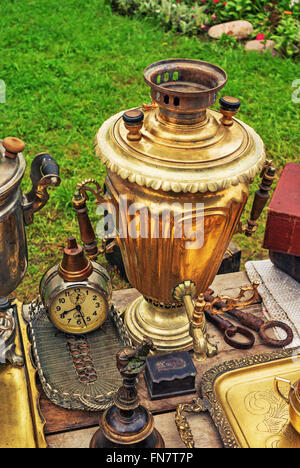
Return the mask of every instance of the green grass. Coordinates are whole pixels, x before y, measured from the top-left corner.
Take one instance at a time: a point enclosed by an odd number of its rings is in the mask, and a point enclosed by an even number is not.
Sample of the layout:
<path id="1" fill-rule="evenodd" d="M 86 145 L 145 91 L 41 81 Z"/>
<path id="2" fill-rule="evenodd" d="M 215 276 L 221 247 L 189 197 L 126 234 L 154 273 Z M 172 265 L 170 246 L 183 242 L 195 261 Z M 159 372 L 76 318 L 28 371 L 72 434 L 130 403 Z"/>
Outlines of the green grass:
<path id="1" fill-rule="evenodd" d="M 300 161 L 300 142 L 299 127 L 300 105 L 292 103 L 293 81 L 300 78 L 300 64 L 291 60 L 246 53 L 240 48 L 232 49 L 215 42 L 201 42 L 196 38 L 187 38 L 164 32 L 155 22 L 126 18 L 113 14 L 103 0 L 7 0 L 0 5 L 1 26 L 0 77 L 7 84 L 7 103 L 1 105 L 1 136 L 15 135 L 26 141 L 27 174 L 22 184 L 23 192 L 29 189 L 29 165 L 35 154 L 46 150 L 55 157 L 61 168 L 62 183 L 60 187 L 52 191 L 49 203 L 35 218 L 35 224 L 27 228 L 30 265 L 25 279 L 17 291 L 19 299 L 29 300 L 36 296 L 42 272 L 60 259 L 63 246 L 68 235 L 79 233 L 71 202 L 77 183 L 93 176 L 100 182 L 104 181 L 105 169 L 94 156 L 93 142 L 96 132 L 105 119 L 121 110 L 136 106 L 149 101 L 149 90 L 143 81 L 142 72 L 147 65 L 160 59 L 174 57 L 194 58 L 210 61 L 226 69 L 230 77 L 224 93 L 239 97 L 243 104 L 238 117 L 255 128 L 265 141 L 268 157 L 273 159 L 276 166 L 282 168 L 287 161 Z M 250 240 L 238 235 L 237 240 L 243 249 L 243 260 L 266 257 L 267 253 L 260 248 L 264 229 L 263 223 L 256 236 Z M 121 287 L 125 284 L 112 272 L 114 287 Z M 254 184 L 251 189 L 253 194 L 258 184 Z"/>

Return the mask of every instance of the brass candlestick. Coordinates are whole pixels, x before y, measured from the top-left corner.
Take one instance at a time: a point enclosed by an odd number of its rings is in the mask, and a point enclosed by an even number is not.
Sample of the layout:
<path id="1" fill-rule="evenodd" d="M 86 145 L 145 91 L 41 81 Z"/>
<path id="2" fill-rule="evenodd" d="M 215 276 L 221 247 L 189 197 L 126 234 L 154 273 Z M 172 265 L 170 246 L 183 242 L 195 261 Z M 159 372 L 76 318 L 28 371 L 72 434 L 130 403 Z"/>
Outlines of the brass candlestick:
<path id="1" fill-rule="evenodd" d="M 154 427 L 154 420 L 152 414 L 140 404 L 136 386 L 138 377 L 145 367 L 146 362 L 146 358 L 150 350 L 155 350 L 152 341 L 148 339 L 146 339 L 135 349 L 125 348 L 118 352 L 116 357 L 117 367 L 123 379 L 123 383 L 116 395 L 114 405 L 109 409 L 105 411 L 101 419 L 100 427 L 94 435 L 90 444 L 90 448 L 164 448 L 164 442 L 160 434 Z"/>

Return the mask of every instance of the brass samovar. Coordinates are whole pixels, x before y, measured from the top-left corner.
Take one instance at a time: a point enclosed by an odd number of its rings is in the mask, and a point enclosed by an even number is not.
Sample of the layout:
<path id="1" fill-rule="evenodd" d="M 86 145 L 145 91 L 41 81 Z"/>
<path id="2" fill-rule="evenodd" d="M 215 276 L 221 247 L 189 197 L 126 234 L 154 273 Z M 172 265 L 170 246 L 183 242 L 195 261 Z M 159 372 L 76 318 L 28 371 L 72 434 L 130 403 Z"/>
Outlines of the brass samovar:
<path id="1" fill-rule="evenodd" d="M 116 240 L 121 251 L 128 280 L 142 295 L 127 308 L 125 315 L 126 328 L 134 343 L 141 343 L 145 335 L 152 339 L 159 353 L 190 349 L 198 328 L 198 346 L 206 338 L 205 318 L 203 312 L 205 305 L 202 295 L 214 280 L 232 236 L 241 229 L 240 219 L 249 195 L 249 185 L 259 171 L 263 170 L 264 181 L 247 226 L 243 230 L 248 235 L 255 231 L 257 219 L 265 203 L 270 181 L 274 178 L 273 169 L 265 165 L 264 143 L 254 130 L 234 117 L 240 106 L 239 100 L 231 97 L 222 97 L 220 112 L 209 108 L 217 101 L 218 92 L 226 85 L 227 75 L 220 67 L 202 61 L 185 59 L 171 59 L 154 63 L 144 70 L 144 79 L 151 89 L 152 103 L 114 115 L 103 123 L 96 136 L 95 145 L 97 155 L 107 168 L 105 203 L 107 210 L 114 219 Z M 206 354 L 213 353 L 215 348 L 208 346 Z"/>
<path id="2" fill-rule="evenodd" d="M 21 184 L 26 168 L 26 164 L 23 152 L 25 145 L 23 141 L 14 137 L 7 137 L 0 141 L 0 362 L 6 359 L 17 365 L 22 365 L 23 361 L 14 352 L 15 346 L 14 341 L 16 333 L 16 328 L 13 301 L 6 297 L 14 291 L 24 278 L 28 264 L 28 254 L 25 227 L 33 223 L 34 214 L 43 208 L 49 199 L 48 188 L 60 185 L 59 167 L 51 155 L 47 153 L 41 153 L 34 158 L 31 167 L 31 175 L 32 189 L 24 195 L 21 190 Z"/>

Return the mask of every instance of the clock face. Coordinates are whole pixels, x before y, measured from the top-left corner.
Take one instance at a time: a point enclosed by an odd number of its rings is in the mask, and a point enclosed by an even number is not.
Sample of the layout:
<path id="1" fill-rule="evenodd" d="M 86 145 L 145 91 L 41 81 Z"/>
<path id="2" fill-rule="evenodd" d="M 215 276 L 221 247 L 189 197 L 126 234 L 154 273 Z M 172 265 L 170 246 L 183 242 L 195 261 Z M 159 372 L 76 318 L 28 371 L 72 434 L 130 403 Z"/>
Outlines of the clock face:
<path id="1" fill-rule="evenodd" d="M 59 293 L 52 302 L 50 308 L 50 317 L 55 326 L 66 333 L 77 334 L 82 334 L 90 332 L 98 328 L 106 320 L 108 309 L 108 305 L 104 296 L 99 292 L 84 286 L 77 286 L 73 288 L 68 288 Z"/>

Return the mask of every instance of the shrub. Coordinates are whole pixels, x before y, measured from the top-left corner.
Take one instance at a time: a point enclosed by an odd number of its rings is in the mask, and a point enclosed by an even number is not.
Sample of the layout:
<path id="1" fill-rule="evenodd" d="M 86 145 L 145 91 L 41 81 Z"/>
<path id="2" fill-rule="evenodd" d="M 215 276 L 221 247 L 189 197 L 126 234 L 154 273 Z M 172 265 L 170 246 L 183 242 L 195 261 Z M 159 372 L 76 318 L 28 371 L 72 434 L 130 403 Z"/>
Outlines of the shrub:
<path id="1" fill-rule="evenodd" d="M 300 0 L 274 0 L 270 1 L 262 0 L 199 0 L 195 2 L 195 0 L 107 0 L 115 10 L 122 14 L 129 15 L 141 15 L 155 19 L 165 28 L 184 35 L 198 35 L 207 31 L 209 27 L 215 24 L 228 21 L 241 19 L 248 20 L 253 24 L 255 30 L 254 39 L 259 34 L 263 34 L 265 38 L 274 40 L 276 49 L 281 55 L 294 56 L 299 55 L 300 47 Z"/>

